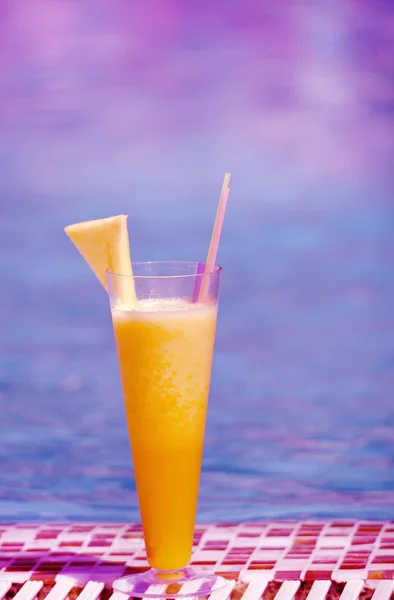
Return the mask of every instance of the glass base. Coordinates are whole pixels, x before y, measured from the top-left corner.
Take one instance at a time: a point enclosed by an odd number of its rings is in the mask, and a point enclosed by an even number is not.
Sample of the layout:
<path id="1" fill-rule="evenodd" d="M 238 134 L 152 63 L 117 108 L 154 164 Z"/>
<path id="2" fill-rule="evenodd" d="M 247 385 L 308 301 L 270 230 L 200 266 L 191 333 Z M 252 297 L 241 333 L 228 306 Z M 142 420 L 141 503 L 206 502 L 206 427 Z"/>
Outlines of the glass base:
<path id="1" fill-rule="evenodd" d="M 187 598 L 205 596 L 210 595 L 212 591 L 223 588 L 228 582 L 222 577 L 209 573 L 199 572 L 194 570 L 189 567 L 176 571 L 160 571 L 151 569 L 143 573 L 132 576 L 123 577 L 113 582 L 113 589 L 132 597 L 141 598 Z"/>

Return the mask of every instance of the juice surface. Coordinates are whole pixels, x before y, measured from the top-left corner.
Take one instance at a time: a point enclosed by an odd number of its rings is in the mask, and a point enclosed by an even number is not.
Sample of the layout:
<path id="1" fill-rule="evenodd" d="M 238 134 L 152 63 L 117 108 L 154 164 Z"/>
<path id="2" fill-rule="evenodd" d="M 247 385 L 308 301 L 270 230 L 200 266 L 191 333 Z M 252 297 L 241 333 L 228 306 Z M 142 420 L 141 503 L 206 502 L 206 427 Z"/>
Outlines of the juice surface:
<path id="1" fill-rule="evenodd" d="M 141 300 L 132 310 L 112 309 L 113 322 L 122 382 L 141 516 L 149 563 L 156 569 L 175 570 L 184 567 L 190 559 L 197 502 L 206 415 L 216 323 L 217 306 L 192 304 L 180 299 Z"/>

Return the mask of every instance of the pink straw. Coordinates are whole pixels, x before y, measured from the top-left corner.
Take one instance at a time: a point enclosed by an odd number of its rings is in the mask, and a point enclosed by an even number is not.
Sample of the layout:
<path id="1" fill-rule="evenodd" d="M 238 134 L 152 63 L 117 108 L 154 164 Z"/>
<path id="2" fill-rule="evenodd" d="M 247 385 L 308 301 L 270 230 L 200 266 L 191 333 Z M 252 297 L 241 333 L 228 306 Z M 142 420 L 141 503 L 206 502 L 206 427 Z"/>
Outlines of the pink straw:
<path id="1" fill-rule="evenodd" d="M 206 274 L 211 273 L 215 266 L 219 245 L 224 219 L 229 193 L 228 185 L 230 178 L 230 174 L 226 173 L 224 179 L 218 208 L 212 235 L 204 272 Z M 207 299 L 209 288 L 210 279 L 209 276 L 203 276 L 199 293 L 198 300 L 201 302 Z"/>
<path id="2" fill-rule="evenodd" d="M 202 277 L 198 276 L 203 274 L 205 270 L 205 263 L 199 262 L 198 265 L 197 269 L 197 273 L 198 277 L 196 277 L 195 282 L 192 298 L 192 303 L 197 303 L 199 299 L 199 296 L 201 287 L 201 283 Z"/>

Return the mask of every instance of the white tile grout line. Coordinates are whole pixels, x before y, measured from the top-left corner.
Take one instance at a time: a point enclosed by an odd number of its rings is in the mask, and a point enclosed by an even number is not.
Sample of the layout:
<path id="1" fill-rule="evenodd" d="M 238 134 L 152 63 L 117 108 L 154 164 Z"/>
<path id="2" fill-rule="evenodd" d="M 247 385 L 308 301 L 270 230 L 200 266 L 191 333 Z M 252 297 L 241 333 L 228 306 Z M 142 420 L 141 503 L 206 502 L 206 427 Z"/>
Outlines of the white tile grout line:
<path id="1" fill-rule="evenodd" d="M 301 569 L 300 575 L 300 579 L 303 583 L 305 580 L 306 573 L 310 570 L 313 564 L 314 560 L 314 556 L 317 549 L 317 540 L 320 538 L 317 538 L 315 547 L 311 550 L 309 555 L 306 560 L 305 566 Z"/>
<path id="2" fill-rule="evenodd" d="M 313 584 L 307 597 L 307 600 L 324 600 L 326 597 L 331 585 L 331 580 L 316 580 Z"/>
<path id="3" fill-rule="evenodd" d="M 242 596 L 242 600 L 259 600 L 270 580 L 261 578 L 261 574 L 252 573 L 247 579 L 250 583 Z M 53 600 L 64 600 L 76 583 L 74 579 L 65 577 L 56 581 L 55 585 L 49 593 L 46 599 Z M 34 600 L 43 585 L 43 581 L 27 581 L 15 596 L 16 600 Z M 306 600 L 324 600 L 331 585 L 331 580 L 314 581 Z M 89 581 L 79 596 L 77 600 L 97 600 L 104 587 L 104 583 Z M 300 585 L 300 581 L 284 581 L 277 593 L 275 600 L 292 600 Z M 364 581 L 356 580 L 347 583 L 339 600 L 357 600 L 364 585 Z M 371 600 L 389 600 L 391 594 L 394 590 L 394 580 L 384 580 L 379 582 Z M 226 600 L 235 586 L 235 581 L 228 581 L 227 586 L 211 593 L 210 600 Z M 0 582 L 0 600 L 3 598 L 12 585 L 12 582 Z M 149 587 L 149 597 L 154 593 L 160 594 L 166 591 L 167 585 Z M 110 600 L 124 600 L 128 596 L 121 592 L 114 592 Z M 185 585 L 181 590 L 191 592 L 196 591 L 192 582 Z"/>
<path id="4" fill-rule="evenodd" d="M 54 587 L 50 591 L 47 595 L 45 600 L 64 600 L 69 594 L 69 593 L 76 584 L 75 580 L 71 578 L 62 576 L 56 578 Z"/>
<path id="5" fill-rule="evenodd" d="M 21 584 L 27 582 L 25 581 L 29 581 L 31 576 L 32 576 L 32 572 L 1 572 L 0 570 L 0 583 L 4 581 L 9 582 L 10 580 L 12 584 Z"/>
<path id="6" fill-rule="evenodd" d="M 14 600 L 34 600 L 39 592 L 43 586 L 43 581 L 27 581 L 17 593 L 14 597 Z"/>
<path id="7" fill-rule="evenodd" d="M 84 588 L 80 594 L 77 600 L 97 600 L 97 599 L 104 588 L 104 583 L 100 582 L 89 581 Z"/>
<path id="8" fill-rule="evenodd" d="M 245 592 L 242 597 L 242 600 L 259 600 L 261 597 L 268 584 L 268 581 L 260 580 L 256 580 L 250 582 Z"/>
<path id="9" fill-rule="evenodd" d="M 249 571 L 241 574 L 240 580 L 241 582 L 250 583 L 257 581 L 265 582 L 267 586 L 267 584 L 274 581 L 271 570 L 268 571 L 264 570 L 256 570 L 252 571 Z"/>
<path id="10" fill-rule="evenodd" d="M 357 600 L 362 589 L 364 585 L 364 580 L 353 580 L 347 582 L 340 597 L 340 600 Z"/>
<path id="11" fill-rule="evenodd" d="M 119 528 L 119 529 L 116 533 L 109 548 L 111 552 L 112 548 L 116 549 L 117 545 L 118 545 L 122 546 L 121 542 L 123 541 L 122 536 L 126 534 L 127 529 L 127 525 L 123 526 L 125 527 Z M 135 553 L 135 548 L 133 552 Z"/>
<path id="12" fill-rule="evenodd" d="M 235 586 L 236 582 L 233 580 L 229 580 L 226 586 L 217 590 L 214 590 L 209 597 L 209 600 L 227 600 Z"/>
<path id="13" fill-rule="evenodd" d="M 151 600 L 152 596 L 152 595 L 157 594 L 159 596 L 166 592 L 168 585 L 166 584 L 154 584 L 156 585 L 151 585 L 146 591 L 149 595 L 148 599 L 146 600 Z"/>
<path id="14" fill-rule="evenodd" d="M 60 555 L 63 551 L 65 555 L 72 552 L 73 556 L 65 557 L 66 563 L 63 568 L 63 572 L 68 569 L 69 563 L 76 560 L 94 559 L 94 547 L 88 549 L 88 544 L 92 541 L 97 532 L 104 533 L 106 530 L 101 523 L 78 523 L 78 525 L 92 527 L 91 531 L 85 533 L 74 532 L 78 537 L 84 536 L 83 546 L 73 549 L 59 547 L 64 535 L 72 536 L 71 531 L 75 524 L 65 524 L 50 523 L 25 530 L 16 526 L 7 527 L 0 535 L 3 541 L 15 541 L 23 545 L 16 550 L 14 555 L 6 555 L 10 562 L 16 556 L 24 554 L 24 548 L 33 549 L 36 542 L 36 552 L 40 553 L 40 546 L 46 545 L 49 549 L 46 556 L 41 556 L 39 562 L 44 562 L 49 559 L 54 560 L 52 553 L 56 552 L 57 560 L 61 559 Z M 388 522 L 379 521 L 382 527 L 375 540 L 370 546 L 367 567 L 356 572 L 352 571 L 348 572 L 338 567 L 348 551 L 358 527 L 364 523 L 369 524 L 369 521 L 353 521 L 351 527 L 347 528 L 346 537 L 340 528 L 337 537 L 341 542 L 340 554 L 335 566 L 331 568 L 331 575 L 335 580 L 335 571 L 339 574 L 343 580 L 349 577 L 350 572 L 355 578 L 355 583 L 367 576 L 367 568 L 371 565 L 380 543 L 383 537 L 388 535 L 394 539 L 394 533 L 388 533 L 387 529 L 393 529 L 394 521 Z M 300 580 L 304 577 L 305 573 L 313 560 L 314 552 L 322 552 L 319 542 L 324 536 L 324 546 L 326 541 L 330 550 L 329 542 L 335 540 L 335 531 L 332 527 L 333 519 L 328 522 L 320 521 L 323 526 L 318 534 L 316 548 L 308 554 L 307 566 L 302 570 Z M 250 537 L 250 546 L 255 546 L 249 558 L 247 564 L 242 566 L 241 577 L 245 582 L 244 572 L 259 550 L 260 541 L 269 539 L 266 534 L 271 528 L 280 527 L 283 523 L 274 521 L 265 524 L 260 537 Z M 111 552 L 116 553 L 118 543 L 122 548 L 127 542 L 121 539 L 130 525 L 122 523 L 113 523 L 111 533 L 115 534 L 111 545 L 107 549 L 108 558 L 112 557 Z M 197 548 L 197 553 L 206 539 L 219 539 L 226 536 L 226 528 L 222 529 L 213 525 L 205 524 L 203 533 Z M 32 576 L 32 572 L 7 572 L 0 569 L 0 582 L 6 582 L 11 578 L 14 583 L 23 583 Z M 291 534 L 284 537 L 285 548 L 280 550 L 281 555 L 289 549 L 298 535 L 301 527 L 309 521 L 295 523 L 290 523 L 292 530 Z M 227 530 L 229 549 L 236 547 L 238 533 L 242 532 L 245 524 L 240 523 Z M 57 539 L 37 540 L 33 539 L 39 532 L 50 529 L 61 531 Z M 133 560 L 143 546 L 137 548 L 136 542 L 132 540 L 129 559 Z M 223 567 L 222 563 L 225 553 L 221 551 L 216 551 L 216 568 Z M 83 586 L 89 579 L 93 579 L 91 569 L 78 584 Z M 264 580 L 272 580 L 273 575 L 272 570 L 256 578 Z M 252 531 L 256 530 L 263 524 L 257 522 Z M 97 557 L 97 562 L 108 559 L 104 557 Z M 352 547 L 352 552 L 357 552 L 357 545 Z M 381 551 L 391 554 L 391 549 Z M 30 558 L 40 558 L 33 553 Z M 334 535 L 325 537 L 328 531 Z M 83 551 L 89 549 L 88 554 Z M 370 535 L 366 531 L 365 536 Z"/>
<path id="15" fill-rule="evenodd" d="M 301 582 L 297 580 L 295 581 L 284 581 L 282 584 L 275 597 L 275 600 L 293 600 L 294 597 L 301 583 Z"/>
<path id="16" fill-rule="evenodd" d="M 387 528 L 387 524 L 388 523 L 384 524 L 377 536 L 374 543 L 372 544 L 372 548 L 369 552 L 367 562 L 367 569 L 370 569 L 373 562 L 378 551 L 379 553 L 383 551 L 380 548 L 381 539 L 382 539 L 385 534 L 386 526 Z M 390 553 L 392 554 L 392 552 L 390 549 Z"/>
<path id="17" fill-rule="evenodd" d="M 389 600 L 391 595 L 394 591 L 394 580 L 386 580 L 384 581 L 380 581 L 377 586 L 372 597 L 372 600 Z"/>
<path id="18" fill-rule="evenodd" d="M 350 548 L 352 542 L 359 523 L 359 521 L 354 521 L 354 522 L 348 533 L 348 534 L 338 557 L 335 565 L 332 566 L 331 573 L 331 579 L 336 580 L 335 575 L 340 568 L 340 564 L 341 565 Z M 331 525 L 333 521 L 331 520 L 324 524 L 323 528 L 318 538 L 318 542 L 330 529 Z M 319 543 L 317 543 L 316 548 L 320 549 L 322 548 Z M 311 564 L 313 561 L 313 552 L 310 558 L 311 558 Z M 328 540 L 328 536 L 325 540 L 327 545 Z"/>
<path id="19" fill-rule="evenodd" d="M 182 594 L 190 594 L 196 592 L 200 589 L 201 585 L 201 581 L 197 579 L 197 580 L 187 582 L 181 587 L 180 592 Z"/>
<path id="20" fill-rule="evenodd" d="M 0 600 L 2 600 L 6 594 L 12 586 L 12 582 L 8 581 L 3 581 L 5 582 L 0 582 Z"/>
<path id="21" fill-rule="evenodd" d="M 110 596 L 109 600 L 128 600 L 128 595 L 122 592 L 116 591 L 115 590 L 111 596 Z"/>

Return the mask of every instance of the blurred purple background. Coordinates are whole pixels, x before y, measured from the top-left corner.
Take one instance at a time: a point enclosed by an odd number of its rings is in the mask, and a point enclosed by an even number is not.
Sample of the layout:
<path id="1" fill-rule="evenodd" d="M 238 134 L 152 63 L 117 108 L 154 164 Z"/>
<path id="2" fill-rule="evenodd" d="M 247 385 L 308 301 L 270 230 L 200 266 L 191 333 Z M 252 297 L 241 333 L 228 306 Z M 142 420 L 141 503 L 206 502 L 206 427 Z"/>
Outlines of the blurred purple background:
<path id="1" fill-rule="evenodd" d="M 224 267 L 220 315 L 199 510 L 199 520 L 236 520 L 291 516 L 394 517 L 394 244 L 393 211 L 394 93 L 394 6 L 386 0 L 269 1 L 227 2 L 168 0 L 45 0 L 22 0 L 0 4 L 0 278 L 0 519 L 135 519 L 138 515 L 110 317 L 104 292 L 61 230 L 70 222 L 128 212 L 133 259 L 205 259 L 224 171 L 232 172 L 231 193 L 219 257 Z"/>

